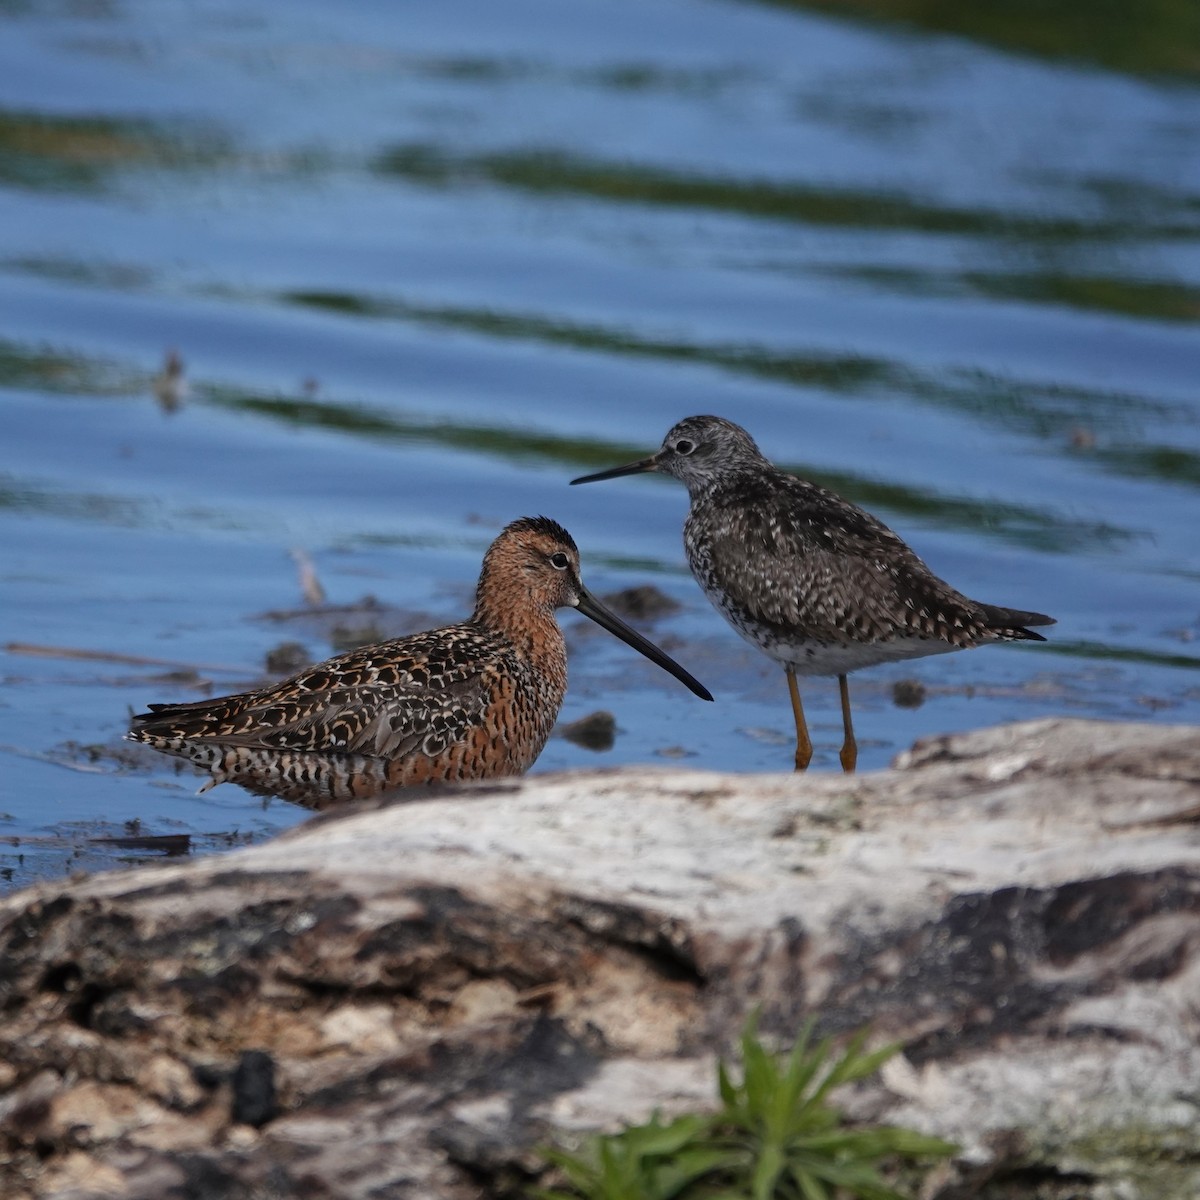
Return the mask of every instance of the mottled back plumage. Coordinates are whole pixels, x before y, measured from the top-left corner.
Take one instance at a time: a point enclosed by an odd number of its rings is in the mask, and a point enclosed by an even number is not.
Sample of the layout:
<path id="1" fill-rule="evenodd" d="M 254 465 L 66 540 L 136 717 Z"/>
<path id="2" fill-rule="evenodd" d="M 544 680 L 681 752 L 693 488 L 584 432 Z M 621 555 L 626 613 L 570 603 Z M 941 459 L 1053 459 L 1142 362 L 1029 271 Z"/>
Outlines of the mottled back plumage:
<path id="1" fill-rule="evenodd" d="M 708 597 L 736 630 L 788 670 L 801 743 L 806 737 L 794 675 L 838 675 L 841 680 L 848 746 L 852 744 L 845 674 L 862 667 L 1003 641 L 1043 641 L 1026 626 L 1052 624 L 1054 619 L 1038 613 L 1003 608 L 971 600 L 937 577 L 895 533 L 866 511 L 828 490 L 779 470 L 764 457 L 746 430 L 718 416 L 695 416 L 674 425 L 653 457 L 573 482 L 583 482 L 643 471 L 660 471 L 674 476 L 687 486 L 691 503 L 684 527 L 684 545 L 691 570 Z"/>
<path id="2" fill-rule="evenodd" d="M 315 808 L 400 787 L 522 774 L 535 762 L 557 719 L 566 687 L 566 647 L 553 611 L 560 606 L 576 606 L 706 697 L 707 693 L 684 670 L 601 607 L 581 584 L 577 546 L 564 528 L 547 518 L 524 518 L 509 524 L 485 554 L 472 617 L 465 622 L 356 649 L 256 691 L 180 704 L 156 705 L 135 717 L 128 738 L 188 759 L 211 772 L 206 788 L 228 780 L 261 795 L 277 795 Z"/>

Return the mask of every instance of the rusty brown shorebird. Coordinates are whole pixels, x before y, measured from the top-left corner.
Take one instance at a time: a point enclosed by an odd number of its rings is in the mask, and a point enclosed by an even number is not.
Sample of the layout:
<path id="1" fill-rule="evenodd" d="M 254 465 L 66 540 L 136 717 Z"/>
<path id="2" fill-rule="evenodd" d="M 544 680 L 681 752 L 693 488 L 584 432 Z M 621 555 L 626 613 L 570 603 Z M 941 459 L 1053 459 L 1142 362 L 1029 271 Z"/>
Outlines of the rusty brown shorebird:
<path id="1" fill-rule="evenodd" d="M 846 773 L 854 770 L 858 759 L 846 676 L 864 667 L 999 642 L 1046 640 L 1026 626 L 1051 625 L 1054 619 L 1041 613 L 999 607 L 969 599 L 933 574 L 905 542 L 872 515 L 829 490 L 775 468 L 743 428 L 718 416 L 693 416 L 680 421 L 667 434 L 658 453 L 636 462 L 572 480 L 576 484 L 653 471 L 668 473 L 687 486 L 691 503 L 684 527 L 685 550 L 693 574 L 712 603 L 736 631 L 784 668 L 796 724 L 795 769 L 806 770 L 813 753 L 796 676 L 838 676 L 844 734 L 839 758 Z"/>
<path id="2" fill-rule="evenodd" d="M 711 694 L 674 660 L 619 619 L 588 592 L 581 581 L 578 549 L 566 529 L 546 517 L 516 519 L 502 531 L 485 553 L 472 616 L 462 623 L 367 646 L 308 668 L 279 683 L 250 692 L 180 704 L 157 704 L 135 717 L 127 738 L 193 762 L 211 773 L 201 791 L 228 780 L 260 795 L 281 797 L 314 808 L 408 786 L 521 775 L 535 762 L 552 730 L 563 700 L 567 678 L 565 643 L 554 614 L 557 608 L 574 607 L 683 682 L 696 696 L 711 701 Z"/>

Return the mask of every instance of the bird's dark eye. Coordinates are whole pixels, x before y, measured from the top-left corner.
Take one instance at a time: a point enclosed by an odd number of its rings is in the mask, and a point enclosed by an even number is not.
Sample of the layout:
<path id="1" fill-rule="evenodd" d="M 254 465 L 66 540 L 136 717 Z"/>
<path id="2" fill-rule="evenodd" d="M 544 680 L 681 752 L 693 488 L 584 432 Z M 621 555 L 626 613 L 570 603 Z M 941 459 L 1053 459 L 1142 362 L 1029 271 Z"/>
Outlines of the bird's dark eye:
<path id="1" fill-rule="evenodd" d="M 687 439 L 680 439 L 675 443 L 674 448 L 675 452 L 685 456 L 691 454 L 695 448 L 695 443 Z"/>
<path id="2" fill-rule="evenodd" d="M 557 570 L 565 570 L 569 565 L 569 560 L 567 555 L 561 552 L 557 552 L 550 556 L 550 562 Z"/>

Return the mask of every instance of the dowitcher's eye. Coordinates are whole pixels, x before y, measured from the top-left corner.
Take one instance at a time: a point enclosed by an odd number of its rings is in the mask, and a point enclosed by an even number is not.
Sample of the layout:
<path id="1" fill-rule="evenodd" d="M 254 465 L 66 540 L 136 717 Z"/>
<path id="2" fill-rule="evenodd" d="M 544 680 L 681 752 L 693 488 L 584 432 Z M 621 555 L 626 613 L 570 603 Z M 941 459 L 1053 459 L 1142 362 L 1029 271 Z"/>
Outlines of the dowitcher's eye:
<path id="1" fill-rule="evenodd" d="M 561 552 L 557 552 L 550 557 L 550 562 L 557 570 L 565 570 L 569 564 L 569 560 L 566 554 Z"/>
<path id="2" fill-rule="evenodd" d="M 695 450 L 695 444 L 691 441 L 687 439 L 680 439 L 675 443 L 674 448 L 675 452 L 684 456 L 689 455 Z"/>

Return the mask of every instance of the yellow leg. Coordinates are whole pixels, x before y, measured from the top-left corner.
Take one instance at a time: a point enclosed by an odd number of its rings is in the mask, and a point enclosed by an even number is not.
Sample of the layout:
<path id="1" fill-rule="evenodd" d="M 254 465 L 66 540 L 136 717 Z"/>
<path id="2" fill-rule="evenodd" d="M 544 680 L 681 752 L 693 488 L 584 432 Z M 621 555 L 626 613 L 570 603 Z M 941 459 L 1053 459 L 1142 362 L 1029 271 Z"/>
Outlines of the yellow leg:
<path id="1" fill-rule="evenodd" d="M 813 749 L 804 714 L 794 671 L 790 666 L 785 668 L 795 721 L 797 741 L 795 756 L 795 771 L 807 770 L 812 757 Z"/>
<path id="2" fill-rule="evenodd" d="M 857 759 L 857 745 L 854 734 L 851 713 L 847 676 L 843 674 L 838 676 L 844 731 L 844 741 L 839 756 L 844 772 L 851 773 L 855 771 Z"/>

